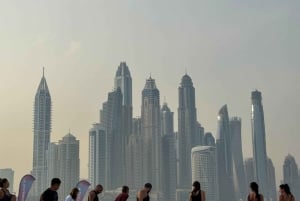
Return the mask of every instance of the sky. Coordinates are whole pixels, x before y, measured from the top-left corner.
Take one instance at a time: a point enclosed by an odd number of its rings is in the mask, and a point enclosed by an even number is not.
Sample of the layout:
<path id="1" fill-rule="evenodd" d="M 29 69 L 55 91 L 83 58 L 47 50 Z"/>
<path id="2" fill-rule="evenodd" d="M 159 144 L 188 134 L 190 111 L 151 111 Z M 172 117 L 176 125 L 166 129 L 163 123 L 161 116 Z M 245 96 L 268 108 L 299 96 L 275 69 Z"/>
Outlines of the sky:
<path id="1" fill-rule="evenodd" d="M 99 121 L 99 111 L 103 102 L 107 99 L 107 93 L 113 90 L 113 80 L 120 61 L 126 61 L 133 77 L 133 94 L 134 116 L 140 116 L 141 94 L 146 79 L 151 75 L 155 79 L 161 95 L 161 101 L 166 100 L 175 114 L 175 122 L 177 122 L 178 88 L 181 78 L 186 72 L 192 77 L 196 90 L 197 118 L 207 131 L 216 132 L 218 111 L 224 104 L 228 104 L 229 116 L 238 116 L 242 118 L 242 134 L 244 158 L 252 156 L 251 122 L 251 91 L 257 89 L 262 92 L 265 115 L 267 148 L 268 155 L 272 159 L 276 169 L 277 183 L 282 179 L 282 167 L 285 156 L 289 153 L 295 156 L 297 162 L 300 163 L 299 135 L 300 95 L 299 75 L 300 27 L 300 0 L 269 0 L 265 1 L 255 0 L 192 0 L 188 1 L 172 0 L 111 0 L 107 1 L 61 0 L 44 1 L 32 0 L 23 1 L 1 0 L 0 5 L 0 137 L 2 157 L 0 168 L 12 167 L 15 171 L 15 187 L 23 175 L 29 173 L 32 167 L 33 133 L 33 105 L 35 93 L 41 78 L 43 65 L 53 104 L 51 140 L 55 142 L 71 131 L 80 141 L 81 178 L 88 178 L 88 132 L 92 124 Z"/>

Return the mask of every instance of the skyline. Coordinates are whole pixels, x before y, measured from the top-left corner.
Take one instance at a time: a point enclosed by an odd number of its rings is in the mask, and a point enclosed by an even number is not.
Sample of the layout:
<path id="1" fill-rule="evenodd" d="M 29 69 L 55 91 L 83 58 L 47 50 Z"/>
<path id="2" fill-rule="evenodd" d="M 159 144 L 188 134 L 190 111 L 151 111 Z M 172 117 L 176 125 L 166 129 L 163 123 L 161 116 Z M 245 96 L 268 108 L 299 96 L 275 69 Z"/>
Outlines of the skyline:
<path id="1" fill-rule="evenodd" d="M 102 3 L 98 12 L 99 3 L 94 2 L 87 6 L 91 15 L 80 14 L 76 12 L 82 4 L 77 0 L 70 9 L 66 3 L 55 13 L 57 2 L 33 5 L 34 0 L 17 6 L 13 3 L 5 3 L 0 7 L 1 23 L 6 31 L 0 33 L 1 48 L 0 61 L 0 90 L 3 95 L 0 107 L 0 134 L 1 138 L 14 143 L 2 145 L 4 150 L 29 150 L 21 154 L 28 163 L 20 165 L 20 153 L 10 152 L 6 163 L 1 165 L 12 167 L 15 171 L 15 179 L 19 178 L 30 171 L 32 162 L 32 110 L 34 94 L 41 76 L 41 69 L 45 64 L 47 80 L 53 100 L 53 128 L 51 141 L 57 141 L 68 132 L 69 128 L 81 142 L 82 176 L 87 179 L 88 133 L 91 123 L 97 121 L 102 103 L 107 99 L 107 92 L 112 90 L 115 71 L 121 60 L 126 60 L 132 74 L 133 82 L 133 93 L 134 117 L 140 114 L 140 94 L 146 78 L 151 72 L 156 81 L 161 93 L 161 97 L 165 97 L 172 112 L 177 110 L 177 89 L 186 68 L 193 79 L 196 90 L 196 99 L 197 115 L 201 124 L 215 135 L 217 127 L 217 111 L 222 105 L 227 104 L 231 115 L 242 117 L 243 126 L 242 134 L 244 157 L 252 156 L 251 137 L 250 92 L 256 88 L 263 92 L 266 128 L 267 151 L 276 168 L 277 183 L 282 177 L 282 166 L 285 156 L 289 153 L 295 156 L 297 163 L 300 161 L 299 149 L 296 143 L 299 139 L 298 122 L 300 111 L 298 90 L 299 60 L 296 54 L 300 47 L 296 34 L 300 30 L 296 23 L 300 17 L 296 11 L 300 3 L 290 4 L 276 1 L 271 5 L 252 1 L 247 9 L 244 4 L 220 3 L 220 7 L 215 11 L 214 3 L 189 3 L 182 5 L 176 1 L 171 5 L 161 4 L 157 10 L 153 8 L 157 2 L 150 3 L 138 3 L 135 8 L 132 3 L 120 3 L 120 7 L 115 7 L 110 3 Z M 129 31 L 135 27 L 140 27 L 135 34 Z M 175 9 L 174 13 L 166 11 L 168 6 Z M 231 13 L 239 5 L 240 12 Z M 123 29 L 123 35 L 116 34 L 119 29 Z M 106 17 L 113 11 L 116 17 Z M 98 29 L 91 31 L 94 25 L 100 25 Z M 152 12 L 162 19 L 160 23 Z M 149 40 L 145 41 L 145 36 L 149 36 Z M 177 129 L 177 120 L 173 126 Z M 177 111 L 173 119 L 177 119 Z M 100 19 L 104 17 L 109 22 Z M 80 32 L 81 28 L 87 32 Z M 74 25 L 73 20 L 79 23 Z"/>

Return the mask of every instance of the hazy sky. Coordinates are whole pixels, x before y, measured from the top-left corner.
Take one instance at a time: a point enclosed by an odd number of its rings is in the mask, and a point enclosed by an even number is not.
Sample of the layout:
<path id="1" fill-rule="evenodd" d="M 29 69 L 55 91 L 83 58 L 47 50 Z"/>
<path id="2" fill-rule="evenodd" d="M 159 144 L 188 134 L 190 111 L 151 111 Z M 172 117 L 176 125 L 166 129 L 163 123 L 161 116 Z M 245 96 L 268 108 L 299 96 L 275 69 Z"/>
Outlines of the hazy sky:
<path id="1" fill-rule="evenodd" d="M 40 1 L 36 0 L 19 1 L 1 0 L 0 5 L 0 89 L 1 96 L 0 111 L 1 162 L 0 168 L 11 167 L 16 171 L 16 182 L 32 169 L 33 130 L 33 104 L 35 93 L 42 75 L 42 66 L 45 66 L 45 73 L 53 103 L 53 122 L 52 141 L 57 141 L 68 133 L 69 128 L 80 141 L 81 177 L 86 178 L 88 174 L 88 131 L 92 123 L 99 121 L 99 110 L 102 104 L 107 98 L 107 93 L 113 89 L 113 78 L 120 61 L 126 61 L 130 68 L 133 79 L 133 93 L 134 115 L 140 116 L 141 93 L 145 80 L 150 74 L 155 78 L 163 100 L 164 96 L 172 109 L 177 114 L 178 85 L 186 69 L 192 78 L 196 89 L 198 118 L 206 130 L 215 133 L 217 125 L 217 112 L 222 105 L 228 104 L 230 115 L 243 117 L 243 148 L 245 157 L 252 156 L 250 116 L 250 92 L 255 89 L 262 91 L 265 114 L 268 154 L 276 165 L 277 181 L 282 180 L 282 166 L 284 158 L 288 153 L 292 153 L 300 164 L 299 133 L 300 99 L 300 56 L 300 25 L 300 0 L 274 0 L 270 1 L 252 0 L 239 1 L 235 0 L 193 0 L 187 1 L 171 0 L 167 1 L 157 0 L 146 1 L 140 0 L 109 0 L 105 1 L 63 0 Z"/>

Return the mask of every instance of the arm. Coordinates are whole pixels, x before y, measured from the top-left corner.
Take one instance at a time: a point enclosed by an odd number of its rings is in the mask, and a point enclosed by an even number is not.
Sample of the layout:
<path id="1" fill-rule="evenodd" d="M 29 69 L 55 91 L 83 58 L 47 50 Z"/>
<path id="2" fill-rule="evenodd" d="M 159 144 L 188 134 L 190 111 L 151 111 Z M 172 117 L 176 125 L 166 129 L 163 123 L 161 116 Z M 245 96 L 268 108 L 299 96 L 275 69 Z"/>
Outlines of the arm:
<path id="1" fill-rule="evenodd" d="M 259 201 L 264 201 L 264 196 L 261 195 L 261 200 Z"/>
<path id="2" fill-rule="evenodd" d="M 140 191 L 138 194 L 138 201 L 144 201 L 142 200 L 146 197 L 145 193 L 146 194 L 144 191 Z"/>
<path id="3" fill-rule="evenodd" d="M 89 201 L 93 201 L 96 196 L 95 192 L 90 192 L 88 198 Z"/>
<path id="4" fill-rule="evenodd" d="M 1 189 L 0 191 L 0 198 L 1 200 L 4 196 L 4 193 Z"/>
<path id="5" fill-rule="evenodd" d="M 189 199 L 189 201 L 192 201 L 192 192 L 190 192 Z"/>
<path id="6" fill-rule="evenodd" d="M 203 191 L 201 191 L 201 199 L 202 201 L 206 201 L 206 199 L 205 192 Z"/>

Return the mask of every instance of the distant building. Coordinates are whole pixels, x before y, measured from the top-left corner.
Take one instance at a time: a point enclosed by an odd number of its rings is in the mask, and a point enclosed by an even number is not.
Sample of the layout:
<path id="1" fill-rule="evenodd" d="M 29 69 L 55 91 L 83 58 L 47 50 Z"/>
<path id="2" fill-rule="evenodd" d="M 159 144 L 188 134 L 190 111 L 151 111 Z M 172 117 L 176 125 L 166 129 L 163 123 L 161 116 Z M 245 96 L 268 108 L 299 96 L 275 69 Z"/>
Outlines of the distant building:
<path id="1" fill-rule="evenodd" d="M 232 154 L 231 137 L 229 121 L 229 117 L 227 107 L 227 105 L 224 105 L 220 110 L 218 116 L 218 128 L 216 140 L 217 158 L 217 173 L 219 188 L 218 187 L 219 191 L 220 198 L 219 196 L 220 201 L 228 201 L 235 200 L 233 181 L 233 165 Z"/>
<path id="2" fill-rule="evenodd" d="M 216 146 L 216 144 L 214 136 L 213 137 L 212 133 L 208 132 L 206 134 L 205 132 L 204 139 L 204 146 Z"/>
<path id="3" fill-rule="evenodd" d="M 262 99 L 261 92 L 257 91 L 253 91 L 251 96 L 252 102 L 252 137 L 253 143 L 254 169 L 254 173 L 255 179 L 258 183 L 259 184 L 261 193 L 268 196 L 268 161 L 266 147 L 266 136 L 265 131 L 264 112 L 262 103 Z"/>
<path id="4" fill-rule="evenodd" d="M 230 119 L 231 143 L 232 147 L 233 167 L 233 175 L 234 187 L 236 195 L 236 197 L 238 200 L 246 198 L 248 193 L 247 188 L 244 167 L 244 163 L 242 145 L 241 123 L 241 118 L 235 117 L 234 117 Z"/>
<path id="5" fill-rule="evenodd" d="M 287 155 L 284 161 L 283 168 L 283 182 L 288 184 L 290 187 L 292 192 L 296 192 L 297 190 L 295 189 L 299 189 L 300 186 L 298 186 L 299 178 L 299 171 L 298 166 L 295 159 L 291 154 Z"/>
<path id="6" fill-rule="evenodd" d="M 216 147 L 204 146 L 193 147 L 191 156 L 192 158 L 192 180 L 195 181 L 199 181 L 201 184 L 201 188 L 206 194 L 206 200 L 213 201 L 218 201 L 218 185 L 217 172 L 216 151 Z"/>
<path id="7" fill-rule="evenodd" d="M 165 102 L 161 110 L 161 114 L 162 136 L 162 145 L 161 150 L 162 150 L 161 154 L 162 158 L 161 163 L 161 182 L 162 196 L 164 201 L 175 201 L 176 199 L 177 176 L 177 170 L 176 147 L 176 140 L 174 131 L 173 118 L 173 113 L 170 109 Z"/>
<path id="8" fill-rule="evenodd" d="M 0 169 L 0 178 L 3 178 L 1 179 L 6 178 L 9 182 L 10 183 L 9 190 L 12 192 L 14 192 L 14 187 L 13 189 L 14 183 L 14 171 L 10 168 L 6 168 L 4 169 Z"/>
<path id="9" fill-rule="evenodd" d="M 50 93 L 47 84 L 43 71 L 43 75 L 39 85 L 35 96 L 34 107 L 34 132 L 33 155 L 33 168 L 31 173 L 36 179 L 33 185 L 31 192 L 31 199 L 37 199 L 44 190 L 48 187 L 47 180 L 47 153 L 48 147 L 50 143 L 51 123 L 51 118 L 52 106 Z"/>
<path id="10" fill-rule="evenodd" d="M 58 145 L 57 143 L 50 143 L 49 148 L 47 152 L 47 164 L 48 168 L 47 175 L 47 183 L 49 187 L 52 179 L 55 178 L 59 178 L 60 176 L 59 171 L 60 165 L 59 167 L 58 160 L 59 156 Z"/>
<path id="11" fill-rule="evenodd" d="M 272 201 L 276 201 L 277 199 L 277 188 L 276 181 L 275 168 L 271 159 L 269 157 L 268 162 L 268 188 L 269 200 Z"/>
<path id="12" fill-rule="evenodd" d="M 101 184 L 105 186 L 107 185 L 107 176 L 106 172 L 107 166 L 107 153 L 106 155 L 107 149 L 107 140 L 105 128 L 101 124 L 97 123 L 92 126 L 89 132 L 89 180 L 91 183 L 92 187 L 96 186 L 97 184 Z"/>
<path id="13" fill-rule="evenodd" d="M 249 186 L 251 182 L 255 181 L 254 172 L 254 162 L 253 158 L 247 158 L 244 163 L 245 171 L 246 180 L 246 184 L 249 190 Z"/>
<path id="14" fill-rule="evenodd" d="M 161 125 L 160 106 L 160 95 L 159 91 L 156 86 L 155 80 L 150 77 L 146 82 L 145 86 L 142 92 L 142 112 L 141 116 L 142 126 L 143 152 L 142 150 L 142 171 L 143 179 L 144 183 L 148 182 L 152 183 L 153 187 L 153 192 L 158 194 L 161 188 L 160 183 L 161 174 L 160 176 L 161 164 L 161 130 L 160 123 Z"/>
<path id="15" fill-rule="evenodd" d="M 197 135 L 197 116 L 195 100 L 195 89 L 192 80 L 190 76 L 186 74 L 182 78 L 181 83 L 178 89 L 179 93 L 178 121 L 178 149 L 179 155 L 178 160 L 179 158 L 178 165 L 178 187 L 182 189 L 189 189 L 191 185 L 192 181 L 191 176 L 191 149 L 195 146 L 199 145 Z"/>
<path id="16" fill-rule="evenodd" d="M 195 140 L 196 138 L 195 146 L 203 146 L 204 144 L 204 127 L 202 127 L 202 126 L 198 121 L 196 124 L 196 136 Z"/>

